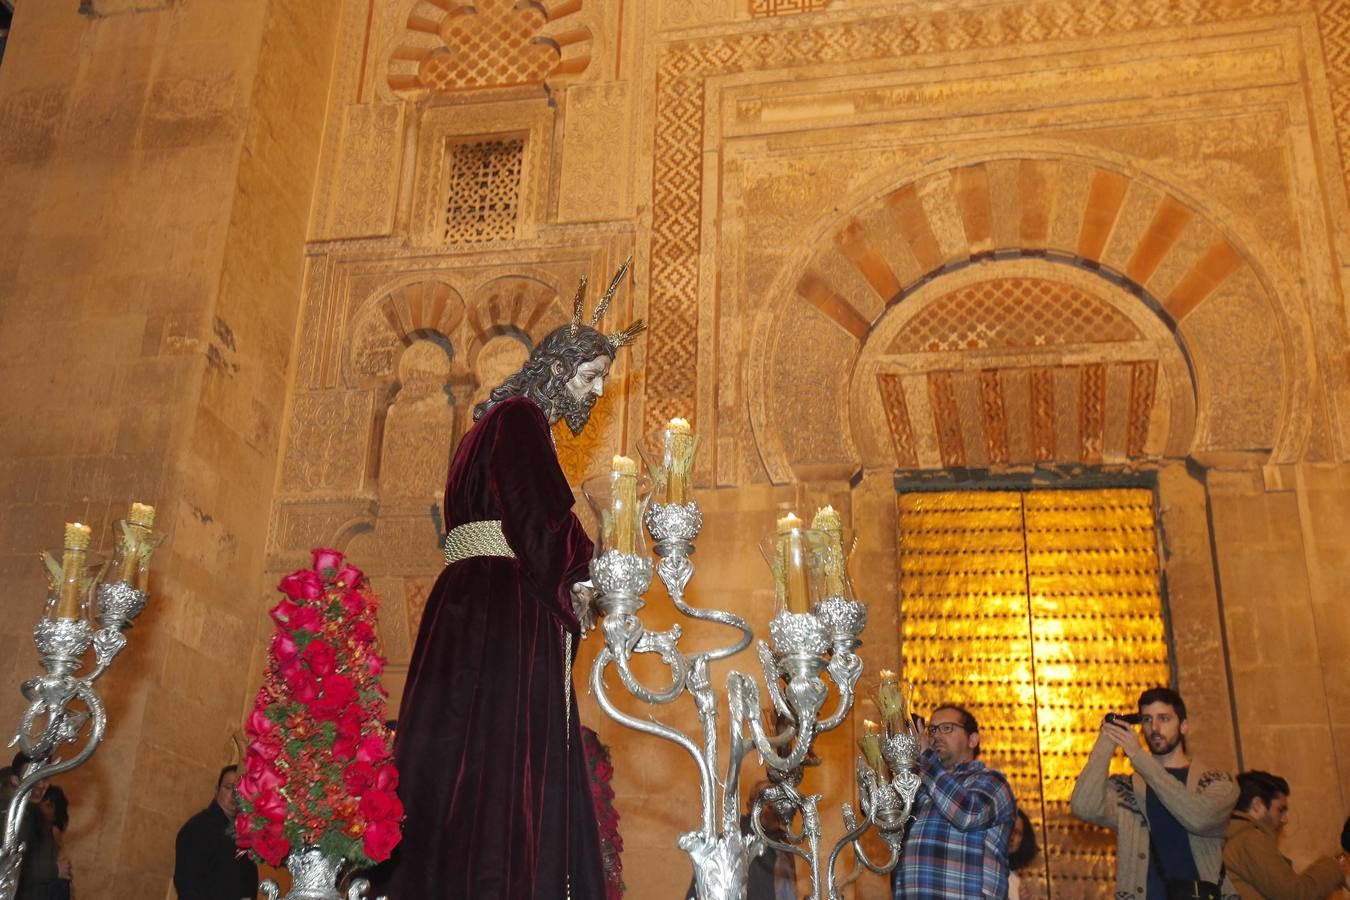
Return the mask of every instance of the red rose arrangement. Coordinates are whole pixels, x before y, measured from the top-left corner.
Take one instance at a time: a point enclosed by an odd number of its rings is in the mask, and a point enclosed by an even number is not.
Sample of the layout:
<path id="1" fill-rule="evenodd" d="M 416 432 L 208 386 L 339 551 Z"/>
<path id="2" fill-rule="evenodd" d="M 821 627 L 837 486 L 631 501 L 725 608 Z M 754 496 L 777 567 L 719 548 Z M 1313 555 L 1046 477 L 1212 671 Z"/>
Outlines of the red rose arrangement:
<path id="1" fill-rule="evenodd" d="M 270 611 L 278 629 L 269 648 L 267 673 L 245 726 L 248 739 L 244 771 L 238 783 L 239 811 L 235 823 L 236 845 L 269 865 L 280 866 L 290 850 L 312 845 L 331 858 L 347 860 L 361 869 L 387 859 L 402 837 L 403 808 L 396 794 L 397 772 L 391 760 L 390 734 L 384 726 L 385 694 L 378 679 L 385 663 L 377 648 L 376 620 L 379 598 L 364 584 L 364 575 L 334 549 L 315 549 L 312 567 L 285 576 L 277 587 L 286 597 Z"/>
<path id="2" fill-rule="evenodd" d="M 601 848 L 606 887 L 605 900 L 620 900 L 626 888 L 622 878 L 622 858 L 623 842 L 618 830 L 619 815 L 613 804 L 615 794 L 611 785 L 613 770 L 609 750 L 600 741 L 597 733 L 588 727 L 582 725 L 581 732 L 583 750 L 589 776 L 592 799 L 596 814 L 601 843 Z"/>

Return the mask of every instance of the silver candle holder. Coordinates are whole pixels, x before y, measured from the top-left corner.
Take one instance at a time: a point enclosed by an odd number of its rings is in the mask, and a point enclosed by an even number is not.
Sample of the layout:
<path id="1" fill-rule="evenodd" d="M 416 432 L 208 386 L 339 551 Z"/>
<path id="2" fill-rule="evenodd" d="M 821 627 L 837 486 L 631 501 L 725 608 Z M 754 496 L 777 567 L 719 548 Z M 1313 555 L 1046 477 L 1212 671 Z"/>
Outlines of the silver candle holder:
<path id="1" fill-rule="evenodd" d="M 765 726 L 757 678 L 734 671 L 728 675 L 724 700 L 728 721 L 724 776 L 718 779 L 720 703 L 709 674 L 711 662 L 741 653 L 755 640 L 747 621 L 727 611 L 691 607 L 684 598 L 694 570 L 691 559 L 703 519 L 697 503 L 685 496 L 647 506 L 652 482 L 642 477 L 622 500 L 616 475 L 590 479 L 582 488 L 602 527 L 591 569 L 606 644 L 593 663 L 589 685 L 603 711 L 619 724 L 678 745 L 691 756 L 698 774 L 701 817 L 698 827 L 679 836 L 676 844 L 690 855 L 699 900 L 738 900 L 745 896 L 750 861 L 770 846 L 804 859 L 811 872 L 813 898 L 836 900 L 842 887 L 834 872 L 842 849 L 852 844 L 861 866 L 883 874 L 895 866 L 914 795 L 909 778 L 917 789 L 917 753 L 897 745 L 895 770 L 904 774 L 889 784 L 878 784 L 875 773 L 859 779 L 861 821 L 847 803 L 842 811 L 848 831 L 822 860 L 819 795 L 803 795 L 798 788 L 804 763 L 816 736 L 839 726 L 850 714 L 863 665 L 856 653 L 866 621 L 866 605 L 853 599 L 845 576 L 835 580 L 838 593 L 824 594 L 806 611 L 781 610 L 769 624 L 770 641 L 756 643 L 762 679 L 779 726 Z M 687 654 L 678 647 L 683 633 L 679 624 L 664 632 L 647 631 L 639 616 L 655 569 L 679 614 L 725 627 L 733 633 L 724 646 Z M 611 697 L 604 675 L 612 668 L 627 694 L 645 704 L 666 705 L 687 694 L 694 703 L 702 731 L 698 739 L 655 719 L 633 717 L 619 708 Z M 764 759 L 772 784 L 752 805 L 748 832 L 740 825 L 739 774 L 744 757 L 753 749 Z M 660 495 L 670 496 L 670 430 L 645 439 L 642 449 Z M 654 567 L 641 537 L 620 549 L 614 536 L 623 504 L 638 507 L 658 558 Z M 654 688 L 640 683 L 631 661 L 642 653 L 656 654 L 669 672 L 669 682 Z M 892 849 L 890 860 L 877 864 L 866 858 L 860 842 L 863 833 L 875 826 Z M 771 805 L 787 827 L 782 841 L 767 834 L 760 813 Z M 827 534 L 802 528 L 803 547 L 832 545 Z M 839 541 L 833 541 L 834 555 L 816 559 L 844 572 Z M 832 710 L 822 716 L 831 693 L 837 694 Z"/>
<path id="2" fill-rule="evenodd" d="M 88 528 L 77 523 L 67 526 L 67 538 L 61 564 L 47 555 L 52 585 L 47 611 L 34 628 L 34 642 L 46 673 L 25 681 L 20 690 L 29 702 L 14 738 L 9 742 L 31 760 L 24 768 L 7 808 L 0 854 L 0 900 L 12 900 L 16 896 L 26 849 L 19 837 L 33 788 L 44 780 L 77 768 L 89 759 L 102 741 L 107 722 L 105 707 L 93 687 L 127 643 L 125 632 L 146 605 L 149 558 L 160 538 L 152 534 L 154 508 L 136 503 L 126 521 L 119 523 L 121 534 L 111 566 L 112 578 L 104 580 L 104 567 L 87 564 Z M 77 675 L 91 646 L 94 654 L 94 668 L 82 677 Z M 64 746 L 83 741 L 82 747 L 67 759 L 57 755 Z M 63 601 L 73 593 L 82 598 L 73 606 Z"/>

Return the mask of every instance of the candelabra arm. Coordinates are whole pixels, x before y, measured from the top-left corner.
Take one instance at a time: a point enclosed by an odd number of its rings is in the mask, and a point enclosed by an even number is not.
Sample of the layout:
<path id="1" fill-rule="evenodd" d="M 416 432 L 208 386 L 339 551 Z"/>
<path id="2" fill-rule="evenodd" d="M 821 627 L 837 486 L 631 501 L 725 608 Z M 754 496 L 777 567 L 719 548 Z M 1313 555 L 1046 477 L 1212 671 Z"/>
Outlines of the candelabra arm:
<path id="1" fill-rule="evenodd" d="M 712 766 L 691 739 L 681 731 L 654 720 L 637 718 L 622 711 L 611 700 L 606 689 L 603 675 L 605 667 L 617 658 L 608 644 L 598 655 L 592 667 L 590 688 L 602 710 L 614 720 L 634 730 L 670 741 L 681 747 L 692 756 L 698 768 L 703 815 L 703 832 L 709 836 L 716 835 L 714 795 L 714 778 Z"/>
<path id="2" fill-rule="evenodd" d="M 777 660 L 773 650 L 766 642 L 761 640 L 757 644 L 758 657 L 761 665 L 767 690 L 775 711 L 788 721 L 795 722 L 795 716 L 788 703 L 781 689 L 780 682 L 780 672 Z"/>
<path id="3" fill-rule="evenodd" d="M 655 539 L 654 548 L 659 558 L 656 570 L 677 610 L 688 617 L 734 628 L 740 632 L 738 639 L 731 645 L 706 651 L 709 661 L 715 661 L 732 656 L 744 650 L 753 641 L 753 631 L 742 617 L 721 610 L 707 610 L 688 605 L 685 601 L 685 589 L 692 578 L 694 567 L 690 557 L 694 550 L 694 542 L 702 523 L 701 514 L 695 502 L 684 504 L 656 504 L 647 512 L 646 521 L 648 529 Z"/>
<path id="4" fill-rule="evenodd" d="M 624 686 L 641 701 L 652 704 L 668 704 L 678 698 L 685 690 L 688 674 L 689 660 L 678 651 L 676 645 L 681 635 L 680 627 L 676 625 L 666 632 L 653 633 L 642 630 L 638 639 L 633 645 L 631 651 L 624 650 L 622 644 L 613 654 L 613 660 Z M 631 656 L 637 653 L 657 653 L 671 670 L 671 684 L 662 690 L 650 690 L 640 682 L 631 670 Z M 607 637 L 610 623 L 620 617 L 609 617 L 605 623 Z M 609 643 L 608 647 L 616 647 L 614 643 Z"/>
<path id="5" fill-rule="evenodd" d="M 780 755 L 774 748 L 773 744 L 783 742 L 783 734 L 771 738 L 766 734 L 759 712 L 759 691 L 755 681 L 739 673 L 734 672 L 729 675 L 729 702 L 735 697 L 739 697 L 743 718 L 749 725 L 755 748 L 770 767 L 782 771 L 789 771 L 801 765 L 809 751 L 810 737 L 815 735 L 815 710 L 809 707 L 803 708 L 798 715 L 798 737 L 792 750 L 786 757 Z M 733 682 L 737 683 L 735 690 L 731 686 Z"/>
<path id="6" fill-rule="evenodd" d="M 16 851 L 19 830 L 28 805 L 29 793 L 38 782 L 73 769 L 84 763 L 93 753 L 101 741 L 106 727 L 106 713 L 103 705 L 87 681 L 63 674 L 52 674 L 34 679 L 25 684 L 25 692 L 31 700 L 19 730 L 8 746 L 19 745 L 22 752 L 36 760 L 46 760 L 35 767 L 31 765 L 21 778 L 7 811 L 2 850 L 6 860 Z M 50 761 L 51 755 L 60 744 L 76 741 L 86 722 L 92 722 L 87 742 L 76 755 L 67 760 Z M 46 723 L 36 740 L 29 737 L 37 719 L 45 715 Z M 73 699 L 79 699 L 87 708 L 88 712 L 72 712 L 66 707 Z M 0 898 L 7 897 L 0 891 Z"/>
<path id="7" fill-rule="evenodd" d="M 691 606 L 683 602 L 682 591 L 680 597 L 671 592 L 672 600 L 677 610 L 688 617 L 727 626 L 739 630 L 741 634 L 734 644 L 704 652 L 712 662 L 736 655 L 748 647 L 753 640 L 753 630 L 743 618 L 728 612 L 717 610 L 709 610 Z M 662 573 L 662 567 L 671 560 L 663 559 L 657 566 L 658 575 Z"/>
<path id="8" fill-rule="evenodd" d="M 836 843 L 830 853 L 826 865 L 826 881 L 829 900 L 841 900 L 842 896 L 840 892 L 844 885 L 836 884 L 835 871 L 837 861 L 844 848 L 852 844 L 856 855 L 870 869 L 878 874 L 884 874 L 891 869 L 879 870 L 868 865 L 865 854 L 861 849 L 860 838 L 873 824 L 873 819 L 870 813 L 859 823 L 855 824 L 852 806 L 846 803 L 843 807 L 843 813 L 846 825 L 849 829 Z M 893 859 L 891 868 L 898 859 L 897 851 L 892 850 Z"/>
<path id="9" fill-rule="evenodd" d="M 839 690 L 839 702 L 836 711 L 830 716 L 819 721 L 818 732 L 830 731 L 839 726 L 851 711 L 855 696 L 855 687 L 863 669 L 862 660 L 855 654 L 850 652 L 834 655 L 826 668 Z"/>

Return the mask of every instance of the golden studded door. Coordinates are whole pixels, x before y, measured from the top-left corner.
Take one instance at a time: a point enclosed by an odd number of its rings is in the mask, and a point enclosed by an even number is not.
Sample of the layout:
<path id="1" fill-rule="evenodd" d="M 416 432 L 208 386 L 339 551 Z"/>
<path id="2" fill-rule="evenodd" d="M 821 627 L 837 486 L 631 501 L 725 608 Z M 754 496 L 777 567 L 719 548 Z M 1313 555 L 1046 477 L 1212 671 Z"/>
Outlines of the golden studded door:
<path id="1" fill-rule="evenodd" d="M 979 720 L 983 762 L 1006 773 L 1019 803 L 1033 823 L 1041 853 L 1023 874 L 1023 897 L 1110 897 L 1114 890 L 1114 837 L 1075 819 L 1068 808 L 1071 790 L 1107 710 L 1132 710 L 1141 690 L 1170 681 L 1166 629 L 1159 575 L 1153 493 L 1147 489 L 916 492 L 899 495 L 900 612 L 904 677 L 915 684 L 915 704 L 924 715 L 936 704 L 950 702 L 968 707 Z"/>

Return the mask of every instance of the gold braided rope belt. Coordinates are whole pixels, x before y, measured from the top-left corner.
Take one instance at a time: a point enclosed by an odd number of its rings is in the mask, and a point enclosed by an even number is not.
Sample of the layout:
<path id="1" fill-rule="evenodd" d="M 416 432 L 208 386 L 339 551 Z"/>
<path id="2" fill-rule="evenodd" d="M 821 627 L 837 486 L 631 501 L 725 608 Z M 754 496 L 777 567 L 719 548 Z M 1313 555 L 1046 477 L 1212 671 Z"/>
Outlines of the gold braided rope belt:
<path id="1" fill-rule="evenodd" d="M 444 553 L 446 566 L 465 559 L 482 556 L 516 558 L 516 555 L 505 538 L 501 520 L 482 520 L 462 524 L 450 530 L 444 540 Z"/>

